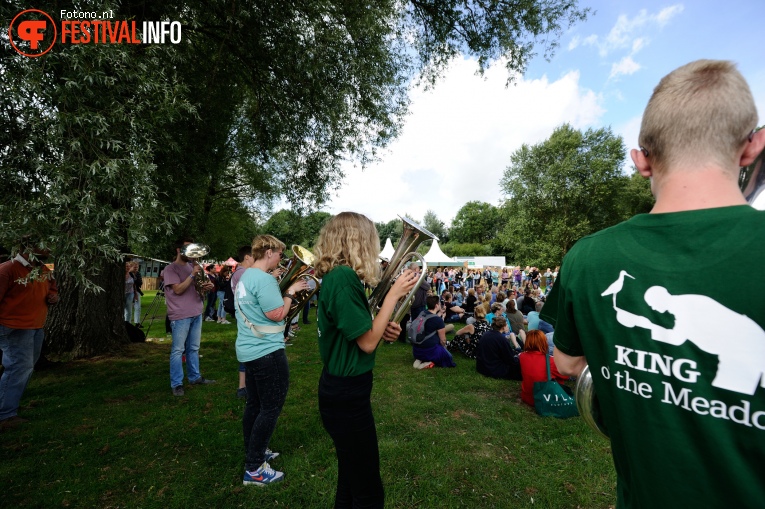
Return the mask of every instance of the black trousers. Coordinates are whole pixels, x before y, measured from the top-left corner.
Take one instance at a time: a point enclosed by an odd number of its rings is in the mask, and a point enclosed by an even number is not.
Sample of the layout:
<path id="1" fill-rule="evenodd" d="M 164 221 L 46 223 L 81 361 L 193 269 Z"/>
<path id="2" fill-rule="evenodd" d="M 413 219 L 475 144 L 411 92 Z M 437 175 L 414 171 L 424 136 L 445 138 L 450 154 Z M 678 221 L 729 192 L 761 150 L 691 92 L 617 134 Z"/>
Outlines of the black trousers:
<path id="1" fill-rule="evenodd" d="M 242 420 L 245 454 L 245 469 L 250 470 L 256 470 L 265 460 L 265 451 L 268 446 L 286 398 L 289 386 L 289 368 L 285 351 L 283 348 L 259 358 L 244 363 L 247 398 Z"/>
<path id="2" fill-rule="evenodd" d="M 334 507 L 338 509 L 345 508 L 384 508 L 384 491 L 380 475 L 378 443 L 370 399 L 373 378 L 372 371 L 353 377 L 338 377 L 327 373 L 325 368 L 319 382 L 319 407 L 323 425 L 334 442 L 338 461 L 338 481 Z"/>

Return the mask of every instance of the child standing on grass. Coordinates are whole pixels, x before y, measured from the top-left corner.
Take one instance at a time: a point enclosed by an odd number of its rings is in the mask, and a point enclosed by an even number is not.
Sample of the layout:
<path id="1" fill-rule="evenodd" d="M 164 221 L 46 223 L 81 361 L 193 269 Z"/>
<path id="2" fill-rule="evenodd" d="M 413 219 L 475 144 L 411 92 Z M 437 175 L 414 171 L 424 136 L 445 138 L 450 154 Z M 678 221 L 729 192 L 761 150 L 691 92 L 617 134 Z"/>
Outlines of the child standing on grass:
<path id="1" fill-rule="evenodd" d="M 363 215 L 351 212 L 343 212 L 331 219 L 322 230 L 314 250 L 317 276 L 323 279 L 317 316 L 319 351 L 324 366 L 319 383 L 319 407 L 323 425 L 333 440 L 338 460 L 338 480 L 334 508 L 368 507 L 381 509 L 384 505 L 384 492 L 379 470 L 379 454 L 376 431 L 370 400 L 376 349 L 382 337 L 389 341 L 396 341 L 401 331 L 399 324 L 389 321 L 397 301 L 411 290 L 416 282 L 416 275 L 408 269 L 399 277 L 389 291 L 376 317 L 372 319 L 364 290 L 364 283 L 375 285 L 379 277 L 379 238 L 373 222 Z"/>

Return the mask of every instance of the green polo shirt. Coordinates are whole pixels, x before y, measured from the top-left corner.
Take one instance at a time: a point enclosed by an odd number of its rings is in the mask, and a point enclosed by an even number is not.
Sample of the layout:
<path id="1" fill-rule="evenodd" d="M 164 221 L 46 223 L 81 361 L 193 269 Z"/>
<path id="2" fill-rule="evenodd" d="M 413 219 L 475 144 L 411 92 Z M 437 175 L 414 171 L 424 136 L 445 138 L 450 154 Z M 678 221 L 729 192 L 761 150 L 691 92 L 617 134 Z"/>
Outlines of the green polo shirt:
<path id="1" fill-rule="evenodd" d="M 374 366 L 375 352 L 368 354 L 362 351 L 356 343 L 356 339 L 372 328 L 372 318 L 363 285 L 355 272 L 348 266 L 337 266 L 323 277 L 319 296 L 318 313 L 318 344 L 321 358 L 328 372 L 336 376 L 356 376 L 372 370 Z"/>

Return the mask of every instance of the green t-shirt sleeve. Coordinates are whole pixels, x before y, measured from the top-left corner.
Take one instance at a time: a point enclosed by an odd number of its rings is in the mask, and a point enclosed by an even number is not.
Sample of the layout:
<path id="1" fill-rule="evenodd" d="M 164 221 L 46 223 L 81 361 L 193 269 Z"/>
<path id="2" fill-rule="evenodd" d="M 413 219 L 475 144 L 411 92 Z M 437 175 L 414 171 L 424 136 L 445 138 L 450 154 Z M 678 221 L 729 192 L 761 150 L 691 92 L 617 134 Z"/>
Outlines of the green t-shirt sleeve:
<path id="1" fill-rule="evenodd" d="M 354 341 L 359 337 L 372 328 L 372 320 L 367 301 L 363 291 L 363 287 L 356 282 L 356 284 L 344 284 L 334 296 L 334 316 L 336 327 L 345 341 Z"/>
<path id="2" fill-rule="evenodd" d="M 554 328 L 553 340 L 556 347 L 562 352 L 567 355 L 576 357 L 584 355 L 579 335 L 577 330 L 573 312 L 573 303 L 571 293 L 567 286 L 566 271 L 570 255 L 565 258 L 555 285 L 548 296 L 540 314 L 540 319 L 550 323 Z"/>

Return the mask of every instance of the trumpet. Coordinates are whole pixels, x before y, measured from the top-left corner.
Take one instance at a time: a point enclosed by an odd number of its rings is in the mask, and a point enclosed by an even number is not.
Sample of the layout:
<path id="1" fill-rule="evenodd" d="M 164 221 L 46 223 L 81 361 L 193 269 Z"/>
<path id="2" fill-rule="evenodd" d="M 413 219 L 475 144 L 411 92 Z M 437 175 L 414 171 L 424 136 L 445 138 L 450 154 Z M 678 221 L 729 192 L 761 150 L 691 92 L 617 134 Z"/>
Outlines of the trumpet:
<path id="1" fill-rule="evenodd" d="M 181 250 L 181 255 L 185 256 L 191 260 L 193 265 L 199 265 L 198 259 L 207 255 L 210 251 L 209 246 L 199 243 L 191 243 L 184 246 Z M 200 297 L 204 299 L 208 291 L 205 287 L 209 281 L 207 274 L 206 274 L 203 269 L 194 273 L 193 280 L 195 289 Z"/>
<path id="2" fill-rule="evenodd" d="M 427 264 L 423 256 L 416 252 L 417 247 L 426 240 L 438 240 L 437 237 L 411 219 L 399 216 L 403 221 L 404 230 L 400 241 L 393 255 L 378 284 L 374 289 L 368 300 L 369 307 L 373 316 L 377 315 L 388 292 L 399 275 L 406 269 L 407 265 L 416 260 L 422 265 L 422 271 L 415 285 L 407 296 L 398 303 L 390 320 L 394 322 L 400 322 L 408 311 L 417 290 L 427 276 Z"/>
<path id="3" fill-rule="evenodd" d="M 293 256 L 285 263 L 278 267 L 283 271 L 277 279 L 281 293 L 284 295 L 290 287 L 299 279 L 313 280 L 316 283 L 314 288 L 300 291 L 295 294 L 295 298 L 291 301 L 289 312 L 285 318 L 286 323 L 290 323 L 295 316 L 303 307 L 308 300 L 319 290 L 320 284 L 319 280 L 313 275 L 308 273 L 311 270 L 314 263 L 314 256 L 310 251 L 303 247 L 298 245 L 292 245 L 291 249 Z"/>

